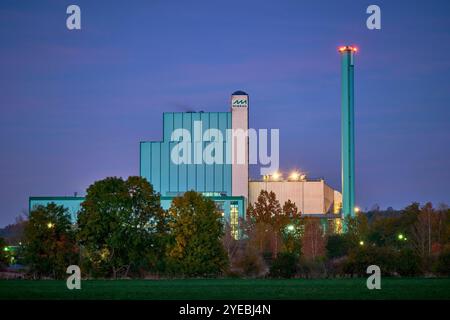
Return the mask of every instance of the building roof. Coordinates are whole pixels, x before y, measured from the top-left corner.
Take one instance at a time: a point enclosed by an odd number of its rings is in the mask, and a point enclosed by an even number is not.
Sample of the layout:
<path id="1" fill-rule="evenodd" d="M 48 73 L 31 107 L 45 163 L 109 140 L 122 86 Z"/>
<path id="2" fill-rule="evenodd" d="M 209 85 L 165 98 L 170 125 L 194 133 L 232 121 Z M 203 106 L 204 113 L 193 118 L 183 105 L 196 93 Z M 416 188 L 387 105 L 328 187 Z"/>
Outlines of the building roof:
<path id="1" fill-rule="evenodd" d="M 233 94 L 232 92 L 232 95 L 248 95 L 246 92 L 239 90 L 237 92 L 236 90 Z"/>

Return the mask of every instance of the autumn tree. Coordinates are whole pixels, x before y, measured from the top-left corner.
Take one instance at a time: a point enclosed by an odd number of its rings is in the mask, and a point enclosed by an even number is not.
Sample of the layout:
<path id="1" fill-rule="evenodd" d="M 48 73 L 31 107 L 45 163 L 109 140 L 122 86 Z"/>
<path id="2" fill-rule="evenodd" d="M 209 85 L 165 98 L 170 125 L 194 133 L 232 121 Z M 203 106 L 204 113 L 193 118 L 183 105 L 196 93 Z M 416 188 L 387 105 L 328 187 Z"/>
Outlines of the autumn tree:
<path id="1" fill-rule="evenodd" d="M 282 210 L 281 206 L 279 202 L 276 198 L 276 194 L 272 191 L 261 190 L 256 202 L 249 207 L 248 214 L 253 221 L 257 223 L 262 222 L 268 224 L 273 225 L 275 220 L 279 219 L 282 214 Z"/>
<path id="2" fill-rule="evenodd" d="M 62 206 L 58 206 L 53 203 L 43 206 L 39 206 L 30 212 L 28 221 L 25 226 L 23 244 L 24 251 L 23 252 L 25 262 L 28 266 L 34 278 L 39 278 L 45 276 L 55 278 L 60 278 L 64 276 L 67 267 L 72 264 L 78 264 L 78 249 L 76 245 L 74 228 L 71 224 L 70 215 L 67 209 Z"/>
<path id="3" fill-rule="evenodd" d="M 324 234 L 323 228 L 322 228 L 318 219 L 308 219 L 305 224 L 305 228 L 304 233 L 302 239 L 302 252 L 305 258 L 312 260 L 316 260 L 317 258 L 325 255 L 326 240 Z"/>
<path id="4" fill-rule="evenodd" d="M 272 191 L 262 190 L 259 195 L 257 201 L 249 206 L 248 211 L 248 218 L 251 222 L 252 226 L 252 233 L 258 238 L 260 250 L 263 250 L 267 243 L 271 244 L 272 257 L 276 257 L 281 246 L 280 244 L 284 229 L 291 223 L 300 216 L 296 205 L 289 200 L 282 207 L 276 198 L 276 194 Z"/>
<path id="5" fill-rule="evenodd" d="M 256 202 L 254 204 L 250 204 L 247 213 L 251 237 L 251 241 L 254 241 L 258 243 L 260 253 L 271 252 L 272 257 L 276 257 L 277 251 L 279 234 L 277 228 L 277 222 L 282 214 L 282 209 L 280 204 L 276 197 L 275 193 L 271 191 L 262 190 L 259 195 Z"/>
<path id="6" fill-rule="evenodd" d="M 203 196 L 199 193 L 192 191 L 188 191 L 182 196 L 174 198 L 168 211 L 170 240 L 167 250 L 167 255 L 169 271 L 179 274 L 194 276 L 199 276 L 216 275 L 225 271 L 228 265 L 228 256 L 221 241 L 224 234 L 222 216 L 215 204 L 212 200 Z"/>

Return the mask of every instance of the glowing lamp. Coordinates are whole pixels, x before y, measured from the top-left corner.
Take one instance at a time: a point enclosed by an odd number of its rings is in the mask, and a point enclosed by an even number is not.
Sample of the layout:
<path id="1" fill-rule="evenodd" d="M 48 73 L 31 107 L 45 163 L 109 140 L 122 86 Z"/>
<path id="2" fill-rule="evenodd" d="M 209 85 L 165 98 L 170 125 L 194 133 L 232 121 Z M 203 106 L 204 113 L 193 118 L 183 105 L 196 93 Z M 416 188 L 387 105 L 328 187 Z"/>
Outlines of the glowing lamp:
<path id="1" fill-rule="evenodd" d="M 281 178 L 281 174 L 278 172 L 274 172 L 272 175 L 273 180 L 277 180 Z"/>
<path id="2" fill-rule="evenodd" d="M 295 181 L 299 180 L 300 176 L 301 175 L 297 172 L 295 171 L 291 173 L 290 178 L 290 179 Z"/>
<path id="3" fill-rule="evenodd" d="M 358 48 L 354 46 L 342 46 L 338 48 L 338 51 L 341 53 L 346 52 L 344 51 L 357 52 L 358 50 Z"/>

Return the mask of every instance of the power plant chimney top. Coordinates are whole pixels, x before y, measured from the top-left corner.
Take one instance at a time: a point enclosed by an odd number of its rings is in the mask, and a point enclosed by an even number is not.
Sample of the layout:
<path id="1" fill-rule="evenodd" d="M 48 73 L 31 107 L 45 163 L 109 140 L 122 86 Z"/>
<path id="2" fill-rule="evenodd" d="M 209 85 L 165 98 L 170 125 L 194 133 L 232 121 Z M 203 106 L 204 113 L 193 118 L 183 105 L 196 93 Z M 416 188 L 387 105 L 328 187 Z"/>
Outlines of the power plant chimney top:
<path id="1" fill-rule="evenodd" d="M 236 90 L 233 94 L 232 92 L 232 95 L 248 95 L 246 92 L 239 90 L 237 92 Z"/>
<path id="2" fill-rule="evenodd" d="M 340 46 L 342 47 L 338 47 L 340 48 L 338 49 L 340 53 L 342 53 L 348 51 L 353 52 L 357 52 L 358 50 L 358 48 L 354 46 Z"/>

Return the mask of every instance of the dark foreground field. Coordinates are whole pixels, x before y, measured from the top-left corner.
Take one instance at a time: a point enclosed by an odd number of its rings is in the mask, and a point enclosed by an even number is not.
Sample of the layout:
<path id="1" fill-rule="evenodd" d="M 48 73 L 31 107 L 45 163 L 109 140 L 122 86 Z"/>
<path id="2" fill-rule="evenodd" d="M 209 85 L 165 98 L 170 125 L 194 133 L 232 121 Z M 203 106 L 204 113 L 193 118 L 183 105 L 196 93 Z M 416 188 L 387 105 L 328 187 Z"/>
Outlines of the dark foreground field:
<path id="1" fill-rule="evenodd" d="M 44 280 L 40 281 L 24 280 L 0 280 L 0 299 L 161 299 L 303 299 L 450 299 L 450 278 L 440 279 L 412 279 L 384 278 L 381 284 L 381 290 L 368 290 L 366 286 L 366 279 L 329 279 L 307 280 L 302 279 L 288 280 L 256 280 L 222 279 L 204 280 L 200 279 L 190 280 L 90 280 L 82 281 L 81 290 L 68 290 L 65 281 L 58 281 Z"/>

